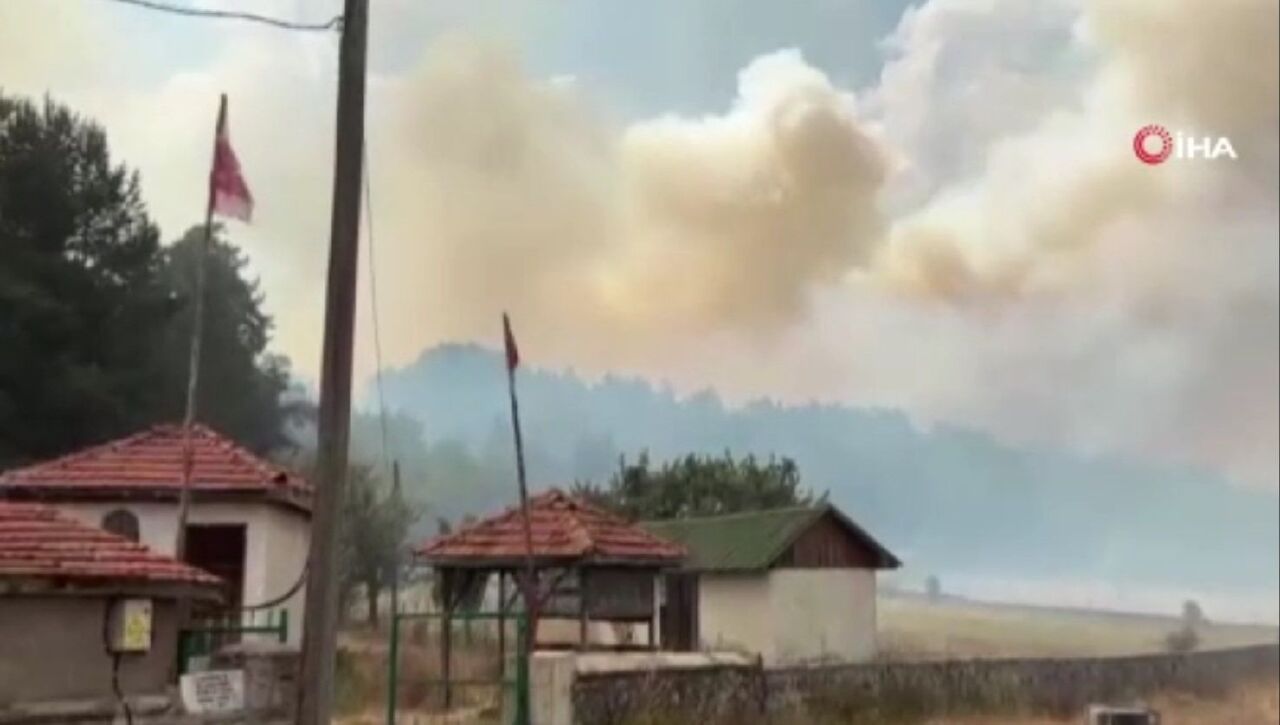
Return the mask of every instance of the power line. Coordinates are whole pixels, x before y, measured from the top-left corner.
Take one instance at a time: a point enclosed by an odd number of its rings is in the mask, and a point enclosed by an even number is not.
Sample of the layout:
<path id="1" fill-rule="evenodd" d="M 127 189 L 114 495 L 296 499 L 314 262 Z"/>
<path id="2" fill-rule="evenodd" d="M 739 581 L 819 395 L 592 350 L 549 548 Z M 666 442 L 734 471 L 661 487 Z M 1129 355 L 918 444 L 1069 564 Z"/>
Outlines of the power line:
<path id="1" fill-rule="evenodd" d="M 283 29 L 299 31 L 326 31 L 340 29 L 343 18 L 340 14 L 323 23 L 301 23 L 247 12 L 193 8 L 173 5 L 155 0 L 108 0 L 113 2 L 140 7 L 151 10 L 192 17 L 216 19 L 233 19 L 260 23 Z"/>
<path id="2" fill-rule="evenodd" d="M 383 364 L 380 337 L 375 249 L 373 226 L 373 215 L 370 166 L 367 139 L 362 142 L 364 147 L 363 162 L 366 231 L 367 229 L 371 307 L 375 360 L 375 384 L 378 402 L 383 469 L 390 469 L 390 458 L 388 454 L 388 441 L 386 407 L 382 381 L 382 368 Z"/>

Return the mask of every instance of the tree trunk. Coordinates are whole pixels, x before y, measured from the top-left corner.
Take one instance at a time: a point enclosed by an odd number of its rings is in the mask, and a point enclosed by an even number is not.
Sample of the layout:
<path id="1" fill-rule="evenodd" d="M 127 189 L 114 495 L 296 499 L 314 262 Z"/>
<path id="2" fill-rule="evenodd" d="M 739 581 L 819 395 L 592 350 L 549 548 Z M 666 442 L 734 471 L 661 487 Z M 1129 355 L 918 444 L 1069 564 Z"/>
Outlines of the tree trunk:
<path id="1" fill-rule="evenodd" d="M 343 624 L 347 623 L 350 604 L 352 600 L 353 586 L 346 583 L 340 583 L 337 615 L 339 624 Z"/>
<path id="2" fill-rule="evenodd" d="M 378 602 L 380 591 L 379 583 L 374 581 L 367 581 L 364 586 L 367 599 L 367 622 L 371 628 L 376 629 L 379 623 L 378 608 Z"/>

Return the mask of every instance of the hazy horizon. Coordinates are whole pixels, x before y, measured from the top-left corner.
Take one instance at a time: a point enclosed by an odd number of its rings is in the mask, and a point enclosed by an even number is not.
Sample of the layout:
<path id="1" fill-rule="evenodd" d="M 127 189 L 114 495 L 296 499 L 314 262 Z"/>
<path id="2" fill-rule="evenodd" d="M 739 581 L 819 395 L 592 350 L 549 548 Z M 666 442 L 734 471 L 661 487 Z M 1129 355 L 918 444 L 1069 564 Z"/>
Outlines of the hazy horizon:
<path id="1" fill-rule="evenodd" d="M 983 432 L 949 426 L 919 427 L 900 411 L 831 404 L 726 403 L 713 393 L 683 395 L 666 386 L 626 375 L 585 379 L 566 369 L 549 369 L 525 358 L 519 377 L 530 481 L 537 488 L 608 479 L 622 455 L 633 461 L 644 451 L 656 462 L 691 453 L 792 457 L 797 462 L 804 485 L 830 498 L 905 560 L 904 568 L 886 579 L 918 591 L 928 575 L 941 576 L 945 590 L 979 599 L 1175 614 L 1185 599 L 1199 600 L 1210 615 L 1225 620 L 1276 623 L 1280 588 L 1280 503 L 1274 491 L 1229 484 L 1213 472 L 1046 447 L 1009 445 Z M 386 372 L 383 383 L 388 402 L 389 455 L 400 460 L 408 492 L 431 510 L 418 534 L 431 534 L 436 516 L 484 515 L 514 503 L 514 465 L 501 352 L 476 344 L 433 346 L 412 365 Z M 367 385 L 353 434 L 355 457 L 377 464 L 382 454 L 376 390 Z"/>

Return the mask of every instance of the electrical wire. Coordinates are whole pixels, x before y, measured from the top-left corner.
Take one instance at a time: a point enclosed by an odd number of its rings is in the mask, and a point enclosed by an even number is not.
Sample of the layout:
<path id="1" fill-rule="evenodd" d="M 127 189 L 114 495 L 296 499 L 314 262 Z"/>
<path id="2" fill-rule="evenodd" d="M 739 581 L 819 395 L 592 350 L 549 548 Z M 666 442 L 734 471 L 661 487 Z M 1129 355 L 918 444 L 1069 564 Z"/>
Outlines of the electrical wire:
<path id="1" fill-rule="evenodd" d="M 372 323 L 375 359 L 375 385 L 378 401 L 383 471 L 390 472 L 390 457 L 388 451 L 388 434 L 385 399 L 382 377 L 382 354 L 380 336 L 375 248 L 372 205 L 371 177 L 367 139 L 363 140 L 363 166 L 366 232 L 368 239 L 368 262 L 370 286 Z"/>
<path id="2" fill-rule="evenodd" d="M 242 611 L 251 611 L 269 609 L 278 606 L 286 601 L 299 591 L 306 582 L 309 568 L 309 562 L 304 562 L 303 567 L 294 583 L 284 593 L 263 602 L 249 605 L 242 605 L 238 608 Z"/>
<path id="3" fill-rule="evenodd" d="M 325 31 L 341 29 L 342 15 L 335 16 L 325 23 L 306 23 L 290 21 L 249 12 L 194 8 L 173 5 L 155 0 L 109 0 L 109 1 L 138 7 L 150 10 L 191 17 L 210 19 L 228 19 L 254 22 L 288 30 L 301 31 Z"/>
<path id="4" fill-rule="evenodd" d="M 124 695 L 120 682 L 119 675 L 122 653 L 114 650 L 111 645 L 110 638 L 110 621 L 114 608 L 119 605 L 120 600 L 112 598 L 105 602 L 104 613 L 102 623 L 102 640 L 104 651 L 111 659 L 111 685 L 118 705 L 122 710 L 126 725 L 133 725 L 133 715 L 131 707 Z"/>

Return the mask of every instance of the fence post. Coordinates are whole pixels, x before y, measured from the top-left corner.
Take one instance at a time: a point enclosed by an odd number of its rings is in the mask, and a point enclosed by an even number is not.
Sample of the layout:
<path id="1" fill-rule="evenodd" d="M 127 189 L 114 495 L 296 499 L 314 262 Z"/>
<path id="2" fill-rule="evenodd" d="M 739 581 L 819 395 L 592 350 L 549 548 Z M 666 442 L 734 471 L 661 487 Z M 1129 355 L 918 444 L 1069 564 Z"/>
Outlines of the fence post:
<path id="1" fill-rule="evenodd" d="M 400 618 L 395 597 L 393 597 L 391 608 L 390 636 L 388 656 L 387 712 L 386 725 L 395 725 L 398 691 L 398 647 Z"/>
<path id="2" fill-rule="evenodd" d="M 759 683 L 759 711 L 762 716 L 768 712 L 768 701 L 769 695 L 767 674 L 764 666 L 762 654 L 757 654 L 756 661 L 756 671 Z"/>
<path id="3" fill-rule="evenodd" d="M 178 673 L 180 676 L 187 673 L 191 635 L 189 631 L 180 628 L 178 634 Z"/>
<path id="4" fill-rule="evenodd" d="M 532 647 L 525 647 L 525 640 L 529 635 L 528 630 L 527 613 L 521 612 L 517 617 L 517 637 L 515 711 L 512 725 L 530 725 L 529 664 L 529 657 L 532 651 Z"/>

